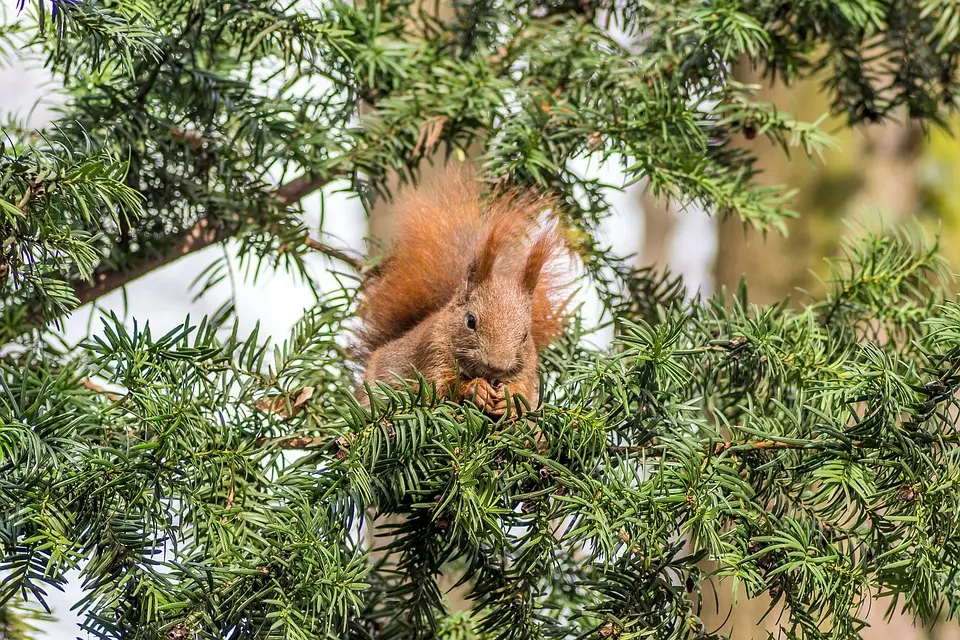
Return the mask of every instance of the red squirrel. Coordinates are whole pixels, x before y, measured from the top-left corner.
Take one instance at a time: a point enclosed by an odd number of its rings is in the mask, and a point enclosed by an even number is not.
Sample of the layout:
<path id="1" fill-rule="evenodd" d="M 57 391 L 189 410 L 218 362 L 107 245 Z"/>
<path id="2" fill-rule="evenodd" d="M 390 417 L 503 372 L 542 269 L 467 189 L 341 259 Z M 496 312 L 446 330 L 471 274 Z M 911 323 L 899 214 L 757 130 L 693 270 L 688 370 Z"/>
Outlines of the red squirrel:
<path id="1" fill-rule="evenodd" d="M 498 418 L 508 411 L 508 397 L 513 398 L 513 410 L 519 415 L 525 408 L 518 395 L 534 410 L 538 403 L 538 353 L 562 334 L 568 284 L 556 264 L 565 250 L 564 233 L 556 222 L 544 224 L 543 215 L 554 203 L 536 194 L 502 190 L 483 197 L 478 179 L 462 170 L 446 173 L 435 184 L 402 192 L 396 202 L 396 228 L 393 248 L 361 288 L 358 315 L 362 323 L 360 338 L 366 356 L 364 382 L 372 386 L 379 381 L 398 388 L 418 372 L 445 398 L 455 401 L 471 400 L 487 414 Z"/>

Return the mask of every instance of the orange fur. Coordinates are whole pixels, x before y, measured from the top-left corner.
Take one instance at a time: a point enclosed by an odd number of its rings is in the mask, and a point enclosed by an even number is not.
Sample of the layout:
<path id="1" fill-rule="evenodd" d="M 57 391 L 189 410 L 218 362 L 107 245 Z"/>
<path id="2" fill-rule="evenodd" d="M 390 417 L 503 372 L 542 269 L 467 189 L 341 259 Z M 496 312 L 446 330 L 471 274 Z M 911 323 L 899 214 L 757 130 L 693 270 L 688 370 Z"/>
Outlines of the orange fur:
<path id="1" fill-rule="evenodd" d="M 555 261 L 564 249 L 563 240 L 554 229 L 554 232 L 541 236 L 530 255 L 524 273 L 525 282 L 528 287 L 531 280 L 535 283 L 533 293 L 532 336 L 539 351 L 551 343 L 563 332 L 565 307 L 568 301 L 568 283 L 556 269 L 549 269 L 550 263 Z"/>
<path id="2" fill-rule="evenodd" d="M 403 193 L 397 209 L 397 229 L 394 249 L 362 289 L 359 317 L 363 324 L 361 352 L 365 352 L 364 380 L 368 385 L 385 384 L 402 388 L 406 381 L 418 376 L 445 397 L 455 401 L 471 400 L 492 417 L 539 406 L 538 352 L 562 333 L 565 282 L 556 264 L 564 246 L 561 230 L 555 222 L 545 224 L 544 215 L 553 203 L 530 192 L 500 191 L 482 198 L 479 182 L 466 172 L 449 172 L 433 185 Z"/>
<path id="3" fill-rule="evenodd" d="M 517 273 L 527 288 L 533 285 L 531 334 L 538 351 L 547 346 L 562 333 L 568 283 L 558 268 L 551 268 L 564 254 L 564 243 L 560 227 L 555 223 L 540 232 L 535 242 L 530 241 L 541 225 L 540 215 L 554 205 L 551 200 L 535 194 L 503 189 L 482 198 L 481 184 L 470 171 L 453 169 L 442 173 L 434 182 L 403 191 L 395 202 L 396 222 L 393 248 L 362 287 L 359 315 L 363 325 L 361 336 L 364 350 L 370 353 L 407 333 L 454 298 L 469 276 L 473 264 L 476 281 L 488 279 L 493 273 Z"/>
<path id="4" fill-rule="evenodd" d="M 498 257 L 503 253 L 509 243 L 517 243 L 522 240 L 524 229 L 524 221 L 504 215 L 487 220 L 484 231 L 478 255 L 475 262 L 468 271 L 468 277 L 472 277 L 477 282 L 482 282 L 489 279 L 493 274 Z"/>

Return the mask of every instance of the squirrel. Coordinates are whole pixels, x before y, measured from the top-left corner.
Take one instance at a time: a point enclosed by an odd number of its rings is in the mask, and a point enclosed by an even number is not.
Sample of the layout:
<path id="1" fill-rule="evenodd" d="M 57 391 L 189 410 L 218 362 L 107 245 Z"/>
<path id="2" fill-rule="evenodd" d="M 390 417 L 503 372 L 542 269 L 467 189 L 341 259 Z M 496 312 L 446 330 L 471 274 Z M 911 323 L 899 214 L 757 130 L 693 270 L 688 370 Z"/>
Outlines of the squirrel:
<path id="1" fill-rule="evenodd" d="M 538 353 L 563 333 L 568 285 L 558 264 L 566 249 L 563 228 L 555 221 L 544 223 L 543 214 L 554 209 L 552 200 L 535 193 L 499 189 L 484 198 L 480 182 L 466 169 L 445 172 L 434 185 L 402 191 L 396 201 L 396 224 L 393 248 L 361 285 L 359 309 L 361 352 L 365 354 L 363 381 L 372 387 L 378 381 L 398 389 L 418 373 L 444 398 L 457 402 L 470 400 L 491 417 L 502 417 L 511 407 L 518 414 L 537 407 L 539 395 Z"/>

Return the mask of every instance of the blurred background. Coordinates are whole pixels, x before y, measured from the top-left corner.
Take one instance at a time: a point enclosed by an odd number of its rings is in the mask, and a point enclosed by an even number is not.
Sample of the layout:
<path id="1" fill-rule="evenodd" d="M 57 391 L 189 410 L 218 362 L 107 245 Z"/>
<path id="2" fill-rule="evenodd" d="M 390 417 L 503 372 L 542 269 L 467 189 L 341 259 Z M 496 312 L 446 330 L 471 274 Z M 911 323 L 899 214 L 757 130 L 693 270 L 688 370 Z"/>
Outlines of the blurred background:
<path id="1" fill-rule="evenodd" d="M 933 234 L 942 232 L 942 247 L 951 264 L 960 266 L 960 187 L 960 143 L 947 132 L 891 123 L 849 131 L 828 120 L 823 127 L 836 136 L 837 147 L 815 164 L 800 155 L 791 159 L 761 137 L 741 140 L 760 156 L 761 182 L 798 190 L 793 206 L 800 216 L 789 223 L 787 237 L 749 232 L 736 220 L 718 221 L 695 209 L 680 211 L 650 199 L 641 184 L 609 194 L 618 214 L 606 226 L 607 242 L 623 254 L 633 254 L 640 265 L 656 264 L 683 276 L 691 295 L 713 293 L 736 287 L 741 276 L 746 276 L 752 301 L 765 304 L 789 296 L 795 301 L 818 295 L 825 272 L 824 257 L 835 255 L 842 238 L 862 227 L 892 226 L 915 217 Z M 191 285 L 204 268 L 234 249 L 230 245 L 210 247 L 155 272 L 98 301 L 100 309 L 83 308 L 67 319 L 66 334 L 77 341 L 99 326 L 99 311 L 109 309 L 128 319 L 148 320 L 161 333 L 183 321 L 187 313 L 195 318 L 215 312 L 227 295 L 234 294 L 242 332 L 260 322 L 261 334 L 283 341 L 294 322 L 315 301 L 315 292 L 284 273 L 262 275 L 255 281 L 236 270 L 215 289 L 198 300 Z M 333 243 L 365 254 L 367 236 L 388 236 L 390 205 L 381 202 L 367 214 L 357 198 L 340 190 L 346 185 L 334 185 L 304 200 L 304 214 L 311 226 L 320 227 Z M 0 69 L 0 109 L 4 122 L 14 119 L 40 129 L 56 116 L 60 98 L 39 61 L 12 59 Z M 777 610 L 767 613 L 769 601 L 734 599 L 728 586 L 720 585 L 718 604 L 712 593 L 705 593 L 705 621 L 710 629 L 722 627 L 735 638 L 764 638 L 777 628 Z M 829 108 L 815 81 L 787 88 L 761 82 L 749 68 L 740 70 L 740 80 L 764 85 L 758 96 L 801 120 L 814 121 Z M 928 620 L 925 626 L 899 616 L 884 622 L 887 603 L 878 599 L 864 615 L 872 626 L 862 634 L 868 639 L 960 638 L 959 627 Z M 47 638 L 77 637 L 76 616 L 68 609 L 79 597 L 78 583 L 67 594 L 50 594 L 56 620 L 42 623 Z M 579 169 L 614 185 L 623 184 L 614 163 L 601 167 L 584 163 Z M 317 255 L 313 268 L 321 275 L 330 265 Z M 586 314 L 596 313 L 596 303 L 585 293 Z M 321 280 L 334 286 L 334 275 L 326 273 Z"/>

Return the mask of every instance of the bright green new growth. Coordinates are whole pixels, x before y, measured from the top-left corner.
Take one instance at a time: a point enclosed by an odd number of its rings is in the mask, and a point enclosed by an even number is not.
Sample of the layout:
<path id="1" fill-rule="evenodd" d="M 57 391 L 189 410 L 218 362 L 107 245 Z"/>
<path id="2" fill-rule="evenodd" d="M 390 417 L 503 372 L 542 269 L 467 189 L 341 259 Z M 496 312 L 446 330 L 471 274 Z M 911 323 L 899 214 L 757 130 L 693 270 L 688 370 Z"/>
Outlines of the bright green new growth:
<path id="1" fill-rule="evenodd" d="M 23 638 L 26 618 L 77 570 L 85 593 L 78 605 L 88 631 L 102 638 L 698 638 L 712 635 L 697 615 L 714 604 L 712 581 L 722 576 L 785 605 L 784 632 L 796 637 L 857 637 L 870 594 L 893 595 L 892 606 L 925 621 L 954 612 L 958 596 L 960 305 L 945 294 L 946 266 L 919 235 L 892 233 L 855 239 L 835 266 L 824 297 L 798 307 L 749 305 L 745 288 L 732 297 L 685 302 L 679 282 L 623 263 L 596 239 L 598 224 L 611 213 L 599 184 L 569 170 L 570 160 L 616 158 L 631 180 L 645 179 L 656 193 L 770 230 L 784 227 L 786 194 L 753 184 L 753 158 L 731 142 L 741 132 L 815 155 L 830 139 L 814 124 L 800 123 L 757 101 L 732 76 L 732 65 L 746 60 L 787 81 L 820 73 L 839 113 L 853 125 L 902 113 L 941 125 L 954 109 L 960 32 L 957 6 L 944 0 L 641 1 L 608 8 L 592 2 L 456 2 L 449 11 L 393 0 L 303 8 L 284 1 L 61 1 L 36 3 L 0 32 L 0 51 L 40 51 L 69 98 L 60 119 L 40 135 L 9 123 L 0 161 L 2 307 L 0 377 L 0 637 Z M 391 170 L 409 178 L 435 149 L 462 150 L 477 144 L 490 179 L 536 185 L 561 197 L 591 283 L 598 288 L 618 337 L 602 352 L 585 347 L 580 322 L 543 357 L 544 405 L 527 420 L 492 423 L 472 407 L 440 403 L 427 394 L 388 392 L 367 411 L 353 400 L 348 345 L 355 284 L 323 297 L 279 347 L 229 329 L 233 308 L 161 336 L 112 316 L 79 348 L 64 347 L 55 321 L 66 312 L 182 255 L 232 238 L 251 272 L 278 267 L 310 277 L 303 258 L 316 249 L 351 267 L 359 261 L 307 236 L 297 201 L 337 178 L 368 197 L 383 193 Z M 446 590 L 459 579 L 467 609 L 449 607 Z M 199 280 L 201 291 L 225 276 L 216 263 Z M 373 553 L 367 533 L 373 515 L 382 534 Z"/>

